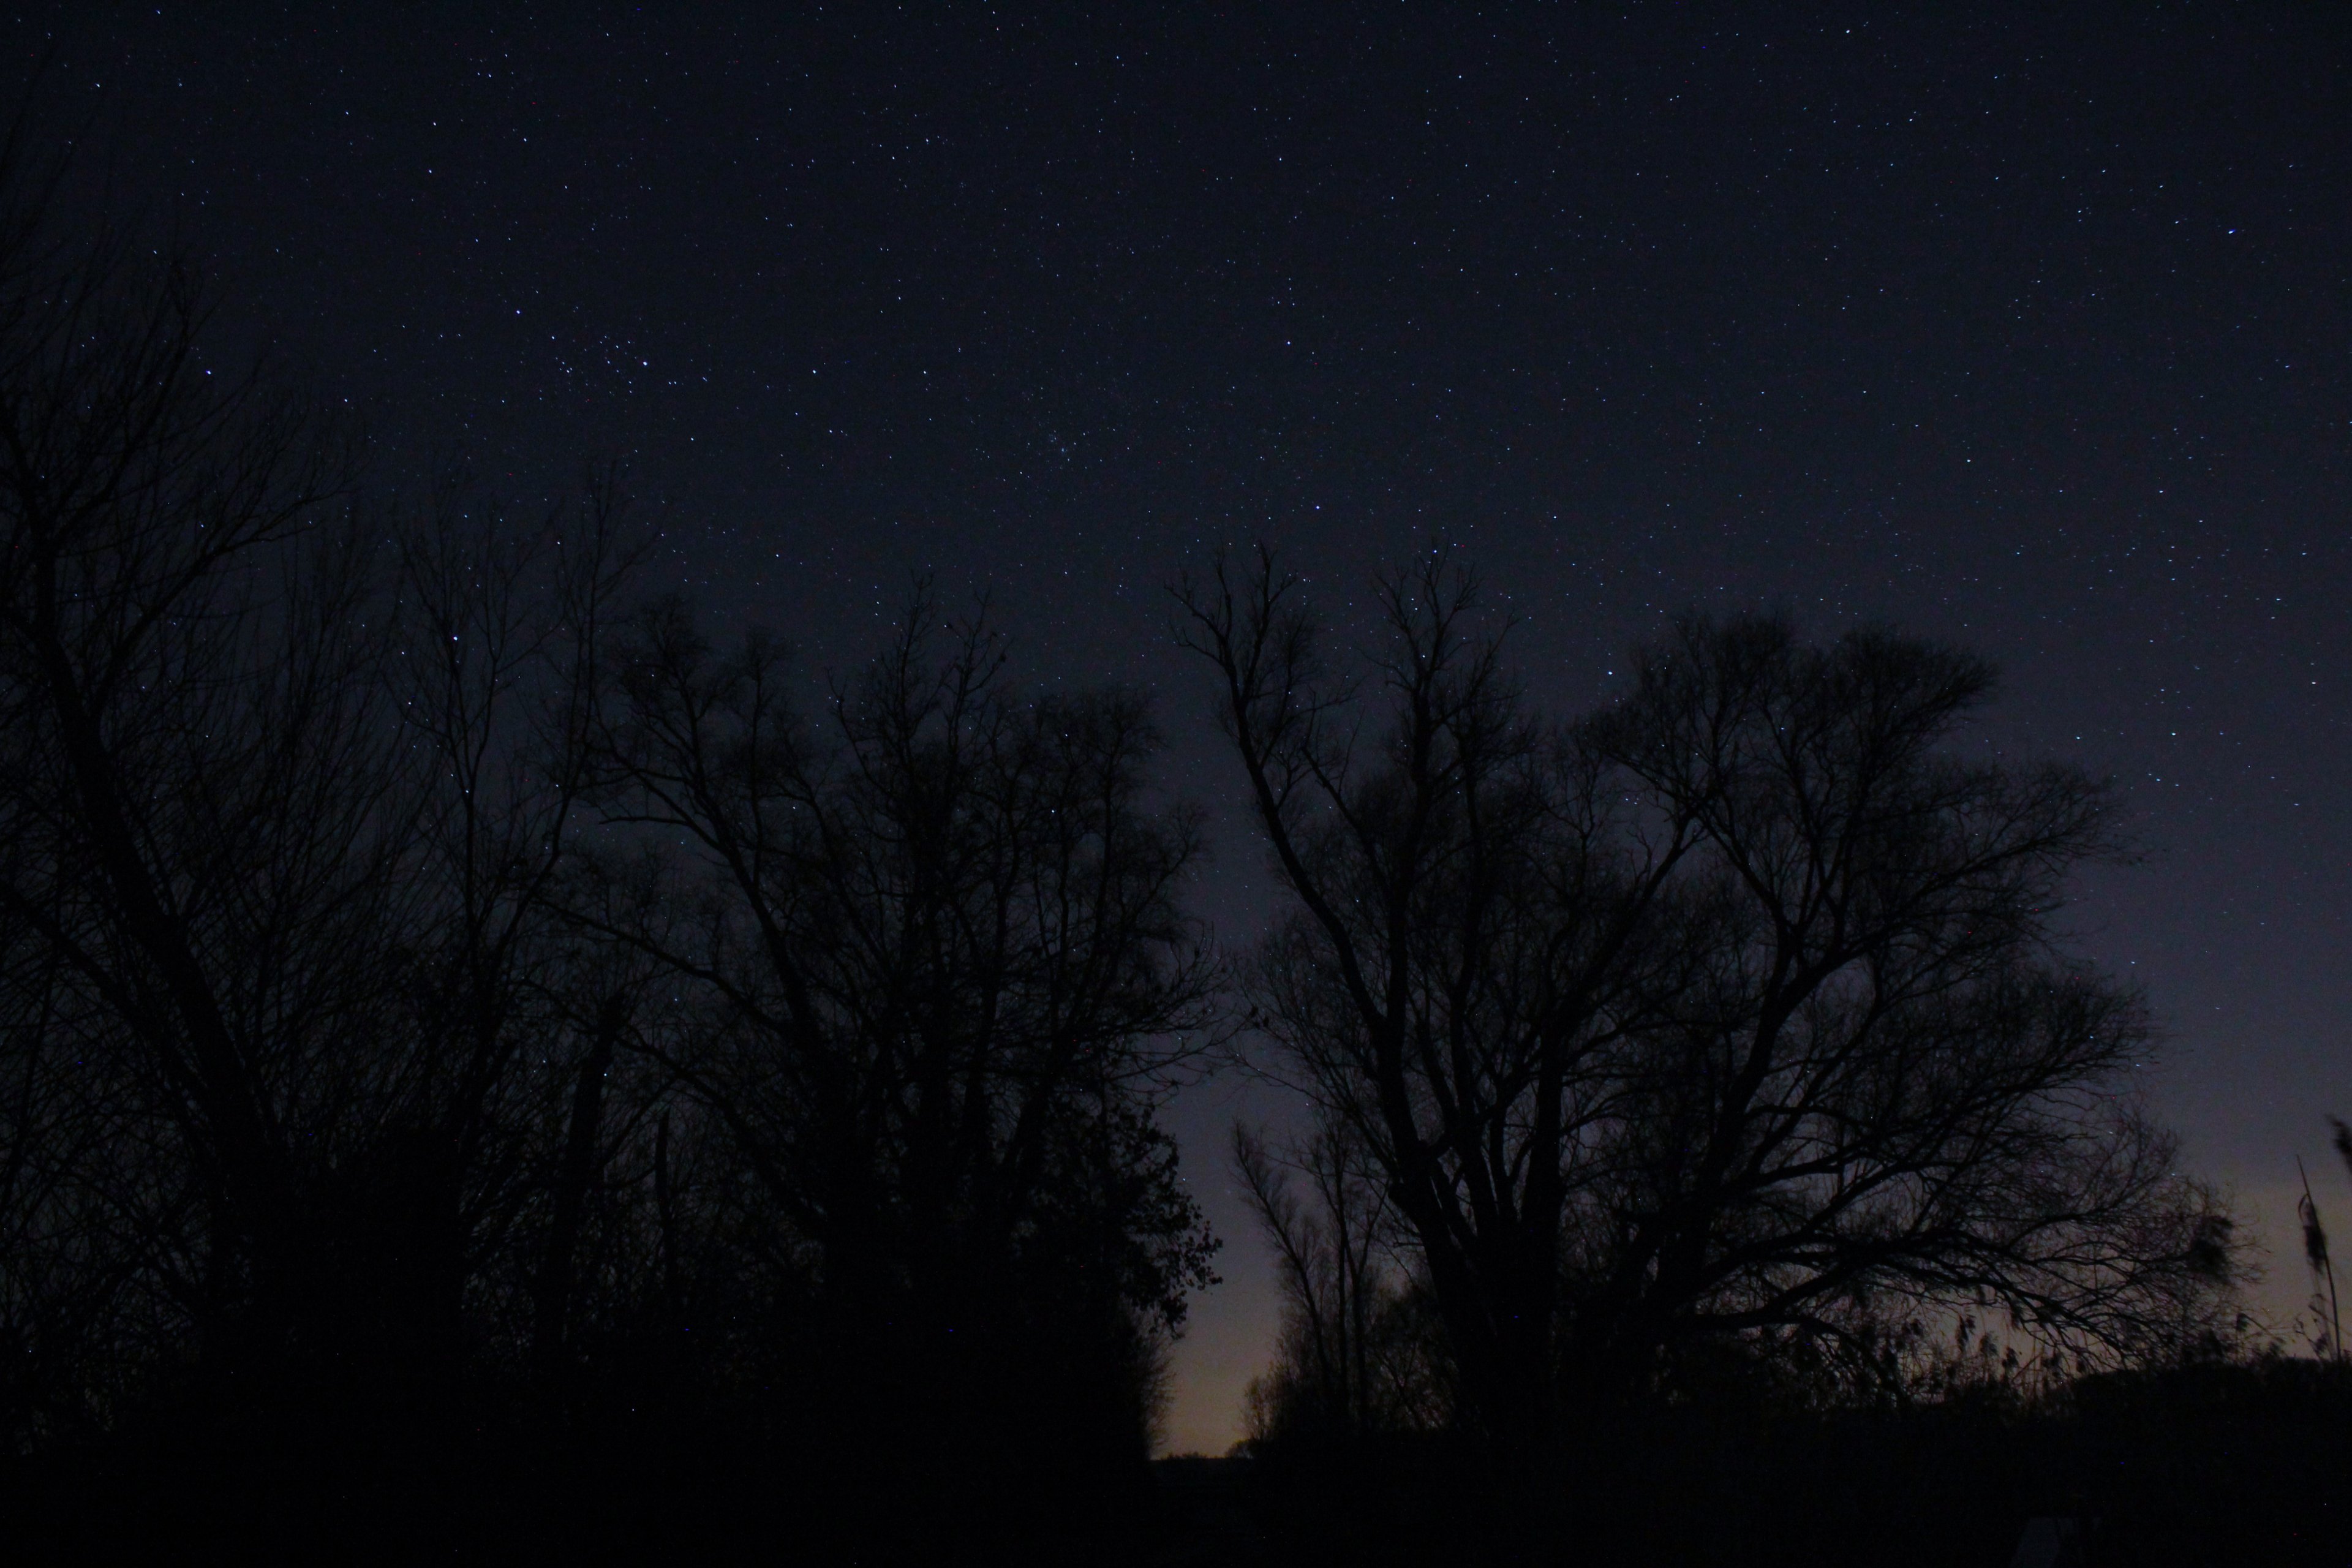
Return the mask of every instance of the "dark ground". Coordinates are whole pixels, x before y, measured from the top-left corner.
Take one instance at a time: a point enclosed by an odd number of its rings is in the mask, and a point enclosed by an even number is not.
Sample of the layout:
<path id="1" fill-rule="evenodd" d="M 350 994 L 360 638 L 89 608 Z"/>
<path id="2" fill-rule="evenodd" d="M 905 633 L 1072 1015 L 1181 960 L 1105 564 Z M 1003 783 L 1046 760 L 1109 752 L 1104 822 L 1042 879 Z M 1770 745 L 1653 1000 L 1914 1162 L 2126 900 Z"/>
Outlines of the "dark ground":
<path id="1" fill-rule="evenodd" d="M 1256 1459 L 1162 1461 L 1158 1467 L 1165 1540 L 1154 1563 L 1416 1564 L 1460 1560 L 1529 1563 L 1685 1563 L 1750 1568 L 1904 1563 L 1913 1568 L 2007 1568 L 2030 1518 L 2083 1521 L 2080 1568 L 2121 1564 L 2341 1565 L 2352 1562 L 2352 1376 L 2291 1361 L 2264 1368 L 2217 1367 L 2080 1384 L 2063 1414 L 2029 1415 L 1996 1405 L 1948 1406 L 1895 1415 L 1772 1419 L 1681 1411 L 1589 1430 L 1571 1447 L 1544 1505 L 1485 1482 L 1470 1456 L 1438 1439 L 1277 1448 Z"/>
<path id="2" fill-rule="evenodd" d="M 2352 1554 L 2352 1373 L 2305 1362 L 2200 1369 L 2078 1384 L 2066 1409 L 2035 1414 L 1991 1401 L 1887 1414 L 1776 1417 L 1683 1409 L 1583 1426 L 1549 1473 L 1507 1486 L 1467 1447 L 1438 1437 L 1275 1445 L 1252 1458 L 1176 1458 L 1115 1475 L 991 1454 L 948 1476 L 849 1464 L 837 1445 L 780 1440 L 772 1431 L 676 1415 L 561 1437 L 489 1423 L 432 1443 L 373 1443 L 319 1427 L 143 1433 L 11 1466 L 0 1494 L 6 1563 L 263 1562 L 579 1563 L 636 1562 L 1138 1563 L 1160 1568 L 1262 1564 L 1675 1563 L 1759 1568 L 1902 1563 L 1909 1568 L 2006 1568 L 2029 1518 L 2078 1518 L 2092 1531 L 2075 1563 L 2346 1565 Z"/>

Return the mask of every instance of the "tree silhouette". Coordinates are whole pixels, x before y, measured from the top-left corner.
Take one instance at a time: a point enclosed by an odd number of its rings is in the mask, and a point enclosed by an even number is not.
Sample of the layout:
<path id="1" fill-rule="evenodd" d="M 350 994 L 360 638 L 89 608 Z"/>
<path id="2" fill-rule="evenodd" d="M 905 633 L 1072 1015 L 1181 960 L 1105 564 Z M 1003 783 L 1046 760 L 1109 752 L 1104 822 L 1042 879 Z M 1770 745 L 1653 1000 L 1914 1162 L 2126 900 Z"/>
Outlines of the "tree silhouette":
<path id="1" fill-rule="evenodd" d="M 1159 742 L 1140 699 L 1114 689 L 1028 698 L 1005 690 L 1002 648 L 982 623 L 948 626 L 919 592 L 894 644 L 813 721 L 795 711 L 784 651 L 761 634 L 715 650 L 677 604 L 648 610 L 616 656 L 599 743 L 610 845 L 574 919 L 656 963 L 687 998 L 668 1032 L 644 1043 L 742 1162 L 781 1300 L 803 1301 L 800 1331 L 839 1352 L 831 1371 L 856 1383 L 814 1393 L 836 1413 L 865 1405 L 898 1430 L 917 1408 L 929 1429 L 978 1441 L 1042 1421 L 1038 1440 L 1139 1458 L 1152 1335 L 1181 1321 L 1186 1291 L 1206 1281 L 1210 1243 L 1152 1108 L 1216 1030 L 1214 969 L 1178 900 L 1201 844 L 1192 811 L 1150 804 L 1145 769 Z"/>
<path id="2" fill-rule="evenodd" d="M 1526 713 L 1494 645 L 1466 637 L 1474 594 L 1434 562 L 1383 580 L 1380 592 L 1392 643 L 1370 662 L 1392 711 L 1369 737 L 1354 714 L 1355 686 L 1328 671 L 1293 582 L 1265 555 L 1241 581 L 1221 562 L 1213 581 L 1183 585 L 1184 635 L 1223 677 L 1220 715 L 1235 745 L 1284 881 L 1299 907 L 1255 955 L 1249 984 L 1264 1026 L 1305 1071 L 1322 1106 L 1349 1124 L 1380 1164 L 1424 1265 L 1457 1375 L 1461 1416 L 1510 1449 L 1548 1441 L 1562 1257 L 1576 1149 L 1614 1103 L 1608 1057 L 1664 987 L 1651 973 L 1681 963 L 1658 918 L 1661 891 L 1689 845 L 1673 835 L 1646 849 L 1620 836 L 1600 771 L 1586 755 L 1542 731 Z"/>
<path id="3" fill-rule="evenodd" d="M 1435 553 L 1381 584 L 1388 642 L 1367 661 L 1378 703 L 1325 663 L 1297 583 L 1266 555 L 1180 585 L 1180 633 L 1219 673 L 1220 709 L 1293 910 L 1254 958 L 1248 984 L 1261 1027 L 1378 1162 L 1428 1279 L 1456 1370 L 1463 1417 L 1507 1454 L 1545 1447 L 1561 1398 L 1612 1404 L 1670 1384 L 1678 1359 L 1712 1342 L 1856 1339 L 1885 1306 L 1991 1299 L 2050 1346 L 2086 1356 L 2133 1354 L 2195 1332 L 2229 1273 L 2226 1225 L 2210 1198 L 2173 1173 L 2169 1142 L 2133 1110 L 2128 1075 L 2147 1046 L 2137 999 L 2063 954 L 2048 921 L 2071 868 L 2116 849 L 2101 787 L 2074 770 L 1962 763 L 1946 742 L 1990 687 L 1979 663 L 1936 647 L 1870 631 L 1816 650 L 1779 622 L 1689 623 L 1642 657 L 1627 696 L 1587 722 L 1545 726 L 1528 711 L 1491 637 L 1473 636 L 1475 585 Z"/>
<path id="4" fill-rule="evenodd" d="M 1066 1502 L 1070 1480 L 1140 1477 L 1172 1333 L 1213 1249 L 1157 1110 L 1222 1030 L 1218 970 L 1181 900 L 1202 851 L 1197 813 L 1152 793 L 1158 731 L 1132 692 L 1013 693 L 993 634 L 945 625 L 919 594 L 899 639 L 811 721 L 784 701 L 788 668 L 772 640 L 714 652 L 677 604 L 621 614 L 635 561 L 612 473 L 527 516 L 458 475 L 411 503 L 360 485 L 362 445 L 261 371 L 233 378 L 207 357 L 207 298 L 194 265 L 112 237 L 63 240 L 54 179 L 27 174 L 21 128 L 0 163 L 0 1395 L 9 1452 L 152 1431 L 178 1459 L 153 1467 L 158 1514 L 297 1534 L 319 1510 L 434 1551 L 467 1521 L 542 1518 L 566 1541 L 625 1506 L 577 1479 L 508 1474 L 523 1505 L 487 1507 L 499 1432 L 540 1461 L 571 1448 L 583 1478 L 634 1453 L 674 1503 L 765 1454 L 804 1468 L 814 1516 L 866 1530 L 867 1471 Z"/>
<path id="5" fill-rule="evenodd" d="M 1320 1127 L 1303 1145 L 1276 1156 L 1260 1134 L 1236 1124 L 1232 1163 L 1277 1260 L 1286 1309 L 1275 1364 L 1248 1391 L 1250 1441 L 1261 1444 L 1302 1435 L 1347 1438 L 1443 1426 L 1448 1415 L 1450 1371 L 1424 1318 L 1425 1291 L 1398 1262 L 1399 1230 L 1379 1173 L 1349 1126 L 1338 1121 Z M 1304 1177 L 1307 1191 L 1303 1200 L 1294 1189 L 1294 1177 Z"/>
<path id="6" fill-rule="evenodd" d="M 2231 1274 L 2226 1218 L 2210 1194 L 2176 1173 L 2171 1139 L 2141 1117 L 2129 1086 L 2150 1041 L 2138 995 L 2066 952 L 2051 921 L 2074 867 L 2119 853 L 2107 787 L 2069 765 L 1964 762 L 1950 742 L 1992 689 L 1991 671 L 1971 656 L 1872 629 L 1813 648 L 1780 621 L 1687 622 L 1641 657 L 1631 691 L 1587 727 L 1587 742 L 1641 805 L 1640 823 L 1687 825 L 1697 847 L 1683 867 L 1706 963 L 1641 1039 L 1612 1173 L 1601 1184 L 1572 1268 L 1585 1282 L 1571 1304 L 1570 1360 L 1621 1384 L 1643 1382 L 1679 1344 L 1771 1328 L 1840 1337 L 1853 1310 L 1979 1300 L 1999 1304 L 2048 1347 L 2101 1362 L 2176 1350 L 2207 1324 Z"/>
<path id="7" fill-rule="evenodd" d="M 367 741 L 350 678 L 368 655 L 342 632 L 362 592 L 337 550 L 299 551 L 290 543 L 343 481 L 342 457 L 309 411 L 249 377 L 215 376 L 199 351 L 207 308 L 189 267 L 143 256 L 116 236 L 62 255 L 48 230 L 53 180 L 24 168 L 25 144 L 12 138 L 0 177 L 0 524 L 9 535 L 0 578 L 0 700 L 7 722 L 0 798 L 10 847 L 0 907 L 41 959 L 33 966 L 64 1030 L 86 1033 L 118 1085 L 104 1115 L 130 1118 L 107 1142 L 155 1152 L 170 1165 L 91 1175 L 151 1237 L 142 1264 L 177 1263 L 157 1291 L 207 1314 L 236 1290 L 290 1308 L 310 1247 L 270 1073 L 298 1045 L 267 1024 L 289 1010 L 310 1039 L 345 1022 L 312 984 L 348 994 L 346 921 L 381 883 L 372 805 L 388 784 L 388 759 Z M 332 840 L 344 853 L 332 867 L 308 862 L 305 852 Z M 44 1005 L 27 995 L 15 1013 L 39 1017 Z"/>

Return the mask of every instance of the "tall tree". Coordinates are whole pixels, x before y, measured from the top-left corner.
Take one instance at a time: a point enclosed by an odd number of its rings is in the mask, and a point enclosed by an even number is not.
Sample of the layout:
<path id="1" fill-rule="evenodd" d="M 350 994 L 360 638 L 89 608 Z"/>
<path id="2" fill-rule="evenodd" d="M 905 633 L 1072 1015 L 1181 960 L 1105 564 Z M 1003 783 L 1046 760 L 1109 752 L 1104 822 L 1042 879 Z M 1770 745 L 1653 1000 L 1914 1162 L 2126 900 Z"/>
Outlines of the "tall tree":
<path id="1" fill-rule="evenodd" d="M 609 489 L 522 529 L 451 490 L 421 520 L 362 511 L 353 496 L 357 448 L 343 431 L 257 369 L 233 374 L 207 354 L 208 300 L 194 265 L 107 235 L 67 244 L 54 208 L 58 182 L 24 167 L 22 137 L 0 153 L 0 900 L 10 1078 L 21 1089 L 7 1152 L 21 1167 L 0 1201 L 79 1208 L 63 1233 L 138 1237 L 109 1268 L 160 1313 L 147 1353 L 169 1361 L 201 1344 L 205 1365 L 295 1379 L 393 1383 L 458 1355 L 467 1287 L 516 1221 L 550 1108 L 526 1047 L 583 1008 L 557 993 L 586 966 L 562 962 L 544 898 L 581 780 L 597 615 L 620 584 Z M 68 1045 L 82 1069 L 67 1081 L 47 1067 Z"/>
<path id="2" fill-rule="evenodd" d="M 1276 1259 L 1285 1309 L 1275 1366 L 1252 1383 L 1248 1394 L 1253 1441 L 1302 1435 L 1353 1436 L 1434 1426 L 1443 1423 L 1448 1378 L 1443 1348 L 1427 1331 L 1424 1294 L 1396 1256 L 1400 1237 L 1381 1173 L 1346 1122 L 1327 1118 L 1304 1143 L 1276 1152 L 1261 1133 L 1235 1125 L 1232 1164 Z"/>
<path id="3" fill-rule="evenodd" d="M 2146 1048 L 2137 1000 L 2062 954 L 2048 921 L 2070 868 L 2113 847 L 2101 789 L 2074 770 L 1967 766 L 1943 748 L 1989 684 L 1974 660 L 1881 633 L 1810 650 L 1778 623 L 1694 624 L 1643 658 L 1630 698 L 1586 723 L 1542 726 L 1528 712 L 1491 637 L 1472 636 L 1475 585 L 1433 555 L 1382 582 L 1387 642 L 1368 659 L 1384 712 L 1324 664 L 1297 585 L 1266 557 L 1180 586 L 1181 632 L 1220 675 L 1220 711 L 1293 910 L 1258 952 L 1249 980 L 1260 1026 L 1380 1162 L 1424 1265 L 1456 1365 L 1463 1417 L 1508 1449 L 1545 1443 L 1560 1397 L 1615 1398 L 1656 1386 L 1677 1349 L 1714 1336 L 1850 1333 L 1877 1303 L 1994 1297 L 2054 1342 L 2120 1352 L 2152 1345 L 2192 1318 L 2227 1237 L 2211 1201 L 2173 1174 L 2169 1143 L 2129 1110 L 2129 1070 Z"/>
<path id="4" fill-rule="evenodd" d="M 1605 1179 L 1595 1184 L 1573 1239 L 1570 1360 L 1604 1387 L 1647 1384 L 1681 1348 L 1729 1335 L 1787 1330 L 1836 1340 L 1888 1310 L 1991 1301 L 2047 1348 L 2090 1361 L 2170 1352 L 2207 1325 L 2233 1273 L 2227 1218 L 2211 1194 L 2177 1173 L 2173 1141 L 2141 1114 L 2135 1083 L 2152 1046 L 2140 996 L 2068 952 L 2056 920 L 2075 868 L 2123 852 L 2107 786 L 2071 764 L 1968 760 L 1961 730 L 1994 689 L 1990 668 L 1964 652 L 1871 628 L 1809 647 L 1781 620 L 1692 621 L 1643 653 L 1628 693 L 1587 726 L 1587 742 L 1641 807 L 1636 823 L 1674 824 L 1698 846 L 1683 868 L 1704 963 L 1641 1036 Z"/>
<path id="5" fill-rule="evenodd" d="M 982 625 L 948 627 L 919 594 L 894 644 L 814 722 L 795 711 L 783 650 L 760 634 L 716 650 L 676 604 L 648 612 L 618 658 L 604 744 L 605 821 L 637 842 L 579 918 L 661 963 L 688 999 L 692 1027 L 649 1046 L 728 1135 L 771 1209 L 776 1246 L 833 1333 L 862 1345 L 847 1364 L 953 1384 L 1022 1373 L 988 1398 L 998 1428 L 1037 1403 L 1038 1385 L 1086 1371 L 1099 1388 L 1140 1350 L 1126 1325 L 1180 1321 L 1186 1290 L 1207 1279 L 1208 1237 L 1153 1114 L 1160 1094 L 1215 1026 L 1211 959 L 1178 900 L 1202 850 L 1194 813 L 1152 800 L 1145 771 L 1159 742 L 1141 699 L 1116 689 L 1031 696 L 1006 689 L 1003 649 Z"/>
<path id="6" fill-rule="evenodd" d="M 309 979 L 350 962 L 348 932 L 385 840 L 376 816 L 388 760 L 366 724 L 351 675 L 365 660 L 348 559 L 328 549 L 299 562 L 275 551 L 320 518 L 346 474 L 342 451 L 310 412 L 252 376 L 216 373 L 201 348 L 207 309 L 193 268 L 104 235 L 77 250 L 59 244 L 51 216 L 56 178 L 26 168 L 20 133 L 0 171 L 0 706 L 6 716 L 0 805 L 12 847 L 0 906 L 70 973 L 81 1026 L 121 1032 L 125 1045 L 106 1054 L 189 1165 L 205 1228 L 204 1278 L 179 1282 L 188 1300 L 217 1293 L 247 1269 L 259 1280 L 290 1280 L 302 1243 L 281 1112 L 266 1082 L 286 1043 L 278 1023 L 330 1033 L 352 1021 L 308 1002 Z"/>
<path id="7" fill-rule="evenodd" d="M 1387 642 L 1367 658 L 1384 709 L 1366 728 L 1355 684 L 1325 665 L 1297 584 L 1265 553 L 1246 574 L 1221 562 L 1210 580 L 1181 584 L 1180 634 L 1220 672 L 1220 711 L 1294 910 L 1258 952 L 1248 974 L 1258 1021 L 1384 1169 L 1391 1197 L 1412 1231 L 1451 1345 L 1462 1417 L 1514 1449 L 1547 1440 L 1569 1205 L 1588 1167 L 1583 1152 L 1621 1093 L 1612 1065 L 1679 958 L 1657 918 L 1661 892 L 1691 844 L 1681 824 L 1645 840 L 1622 830 L 1622 812 L 1590 755 L 1528 714 L 1493 638 L 1475 637 L 1475 584 L 1433 555 L 1381 582 Z"/>

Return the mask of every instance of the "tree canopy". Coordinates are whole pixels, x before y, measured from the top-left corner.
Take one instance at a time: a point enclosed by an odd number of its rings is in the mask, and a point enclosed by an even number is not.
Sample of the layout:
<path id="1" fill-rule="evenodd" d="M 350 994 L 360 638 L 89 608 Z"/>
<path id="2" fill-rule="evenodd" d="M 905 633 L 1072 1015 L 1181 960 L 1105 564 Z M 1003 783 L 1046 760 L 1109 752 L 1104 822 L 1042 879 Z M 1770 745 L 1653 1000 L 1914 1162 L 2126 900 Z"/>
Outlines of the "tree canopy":
<path id="1" fill-rule="evenodd" d="M 1969 760 L 1955 742 L 1992 679 L 1969 655 L 1876 628 L 1810 646 L 1785 620 L 1688 618 L 1641 654 L 1622 696 L 1590 716 L 1553 721 L 1533 712 L 1477 615 L 1475 582 L 1436 552 L 1381 582 L 1385 637 L 1357 671 L 1332 668 L 1297 582 L 1265 554 L 1181 585 L 1179 632 L 1216 672 L 1222 717 L 1290 907 L 1245 969 L 1254 1018 L 1337 1130 L 1370 1153 L 1441 1322 L 1462 1415 L 1507 1445 L 1541 1444 L 1561 1407 L 1671 1390 L 1681 1369 L 1728 1344 L 1755 1354 L 1794 1345 L 1866 1366 L 1902 1312 L 1990 1301 L 2045 1350 L 2098 1364 L 2177 1347 L 2206 1328 L 2231 1271 L 2227 1220 L 2138 1108 L 2134 1077 L 2150 1045 L 2138 994 L 2069 953 L 2053 919 L 2075 867 L 2122 852 L 2106 788 L 2073 766 Z"/>

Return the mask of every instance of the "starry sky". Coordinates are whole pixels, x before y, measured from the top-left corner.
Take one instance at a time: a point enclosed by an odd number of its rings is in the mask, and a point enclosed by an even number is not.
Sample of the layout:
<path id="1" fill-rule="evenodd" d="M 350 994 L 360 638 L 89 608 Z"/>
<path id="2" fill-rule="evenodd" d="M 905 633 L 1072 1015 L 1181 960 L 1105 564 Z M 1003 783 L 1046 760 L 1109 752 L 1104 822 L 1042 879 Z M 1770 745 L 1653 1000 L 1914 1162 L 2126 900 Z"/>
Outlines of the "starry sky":
<path id="1" fill-rule="evenodd" d="M 1536 699 L 1566 712 L 1604 698 L 1627 649 L 1681 609 L 1783 608 L 1820 635 L 1870 619 L 1968 643 L 2003 668 L 2006 692 L 1972 746 L 2074 758 L 2116 777 L 2146 860 L 2086 879 L 2071 916 L 2087 953 L 2144 984 L 2167 1034 L 2148 1089 L 2196 1171 L 2226 1186 L 2273 1250 L 2262 1303 L 2284 1321 L 2307 1289 L 2292 1224 L 2297 1154 L 2348 1220 L 2352 1194 L 2326 1154 L 2325 1112 L 2352 1112 L 2352 12 L 2305 5 L 2016 6 L 1097 6 L 444 4 L 79 4 L 5 10 L 10 84 L 50 49 L 42 122 L 86 125 L 119 207 L 175 227 L 216 259 L 223 328 L 360 413 L 394 476 L 459 452 L 511 495 L 546 494 L 597 458 L 621 458 L 662 544 L 655 574 L 728 621 L 772 625 L 833 666 L 858 660 L 922 572 L 952 596 L 986 592 L 1037 680 L 1132 680 L 1160 694 L 1173 784 L 1216 812 L 1220 853 L 1200 896 L 1227 942 L 1245 942 L 1271 905 L 1199 675 L 1171 648 L 1161 584 L 1228 542 L 1279 541 L 1344 624 L 1376 566 L 1449 539 L 1487 576 Z M 1227 1123 L 1292 1115 L 1273 1091 L 1229 1073 L 1173 1108 L 1192 1181 L 1229 1244 L 1178 1355 L 1172 1448 L 1223 1450 L 1275 1322 L 1272 1275 L 1221 1163 Z"/>

